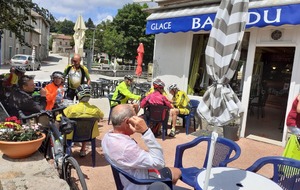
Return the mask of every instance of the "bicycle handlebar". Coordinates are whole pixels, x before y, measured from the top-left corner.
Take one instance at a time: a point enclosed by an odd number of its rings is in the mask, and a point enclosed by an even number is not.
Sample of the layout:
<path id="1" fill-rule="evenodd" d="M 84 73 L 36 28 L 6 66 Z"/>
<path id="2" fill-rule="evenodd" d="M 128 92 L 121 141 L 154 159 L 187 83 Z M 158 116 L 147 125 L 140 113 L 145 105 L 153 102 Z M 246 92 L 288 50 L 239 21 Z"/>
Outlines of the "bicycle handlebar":
<path id="1" fill-rule="evenodd" d="M 61 107 L 53 109 L 54 110 L 41 110 L 40 112 L 36 113 L 26 116 L 24 114 L 20 109 L 19 111 L 19 115 L 21 119 L 21 120 L 25 120 L 34 118 L 38 118 L 40 116 L 45 114 L 46 115 L 51 118 L 53 118 L 53 113 L 58 112 L 56 111 L 61 111 L 66 108 L 65 106 L 61 106 Z"/>

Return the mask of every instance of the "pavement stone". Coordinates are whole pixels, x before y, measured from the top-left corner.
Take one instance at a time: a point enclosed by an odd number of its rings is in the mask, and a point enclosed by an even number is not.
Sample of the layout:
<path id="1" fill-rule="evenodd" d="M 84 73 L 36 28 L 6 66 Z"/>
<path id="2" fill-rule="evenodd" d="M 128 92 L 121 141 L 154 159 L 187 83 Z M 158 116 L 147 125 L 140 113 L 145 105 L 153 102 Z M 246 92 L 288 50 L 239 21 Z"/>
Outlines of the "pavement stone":
<path id="1" fill-rule="evenodd" d="M 69 190 L 70 188 L 66 181 L 59 178 L 56 170 L 46 161 L 41 153 L 37 152 L 31 156 L 27 158 L 21 159 L 12 159 L 4 155 L 0 151 L 0 190 L 31 190 L 50 189 Z"/>

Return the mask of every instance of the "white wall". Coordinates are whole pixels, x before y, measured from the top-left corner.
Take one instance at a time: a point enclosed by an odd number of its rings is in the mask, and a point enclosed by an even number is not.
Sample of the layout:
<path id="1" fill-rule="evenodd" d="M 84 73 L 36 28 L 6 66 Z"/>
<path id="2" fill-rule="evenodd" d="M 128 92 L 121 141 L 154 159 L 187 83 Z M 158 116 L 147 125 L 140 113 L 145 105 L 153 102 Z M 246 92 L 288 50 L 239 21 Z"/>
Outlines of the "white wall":
<path id="1" fill-rule="evenodd" d="M 155 40 L 154 54 L 153 65 L 153 78 L 159 78 L 164 81 L 167 88 L 171 84 L 176 83 L 180 89 L 186 91 L 188 83 L 188 76 L 190 63 L 190 59 L 192 46 L 192 33 L 169 33 L 167 34 L 157 34 Z"/>

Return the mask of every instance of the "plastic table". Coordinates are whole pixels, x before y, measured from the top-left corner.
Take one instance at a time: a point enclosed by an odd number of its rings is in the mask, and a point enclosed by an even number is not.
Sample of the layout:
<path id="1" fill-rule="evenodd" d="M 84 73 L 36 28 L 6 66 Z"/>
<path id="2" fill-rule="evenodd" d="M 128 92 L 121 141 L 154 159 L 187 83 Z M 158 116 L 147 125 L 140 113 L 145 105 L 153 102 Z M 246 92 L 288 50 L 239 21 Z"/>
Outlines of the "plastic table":
<path id="1" fill-rule="evenodd" d="M 211 173 L 209 182 L 208 187 L 209 190 L 251 190 L 267 189 L 278 190 L 282 190 L 282 188 L 276 183 L 266 177 L 256 173 L 240 169 L 227 167 L 211 167 Z M 204 187 L 204 185 L 206 170 L 204 169 L 199 172 L 199 173 L 196 179 L 197 183 L 196 190 L 202 190 Z"/>

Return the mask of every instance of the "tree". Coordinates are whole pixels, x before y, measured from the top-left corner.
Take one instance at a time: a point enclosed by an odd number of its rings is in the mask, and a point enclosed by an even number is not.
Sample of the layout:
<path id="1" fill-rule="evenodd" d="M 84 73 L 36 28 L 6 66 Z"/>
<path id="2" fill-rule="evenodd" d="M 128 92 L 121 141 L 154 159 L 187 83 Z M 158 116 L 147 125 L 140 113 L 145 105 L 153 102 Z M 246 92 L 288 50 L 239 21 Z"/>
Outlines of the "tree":
<path id="1" fill-rule="evenodd" d="M 32 1 L 18 0 L 0 0 L 0 37 L 4 30 L 8 30 L 14 33 L 17 38 L 18 38 L 21 45 L 25 45 L 29 46 L 31 45 L 27 42 L 25 40 L 24 32 L 32 32 L 34 28 L 31 24 L 31 19 L 34 23 L 35 21 L 34 17 L 31 16 L 31 9 L 35 10 L 37 13 L 44 17 L 46 21 L 50 21 L 53 17 L 47 9 L 41 8 L 36 4 L 31 2 Z"/>
<path id="2" fill-rule="evenodd" d="M 74 29 L 75 23 L 69 20 L 65 19 L 64 21 L 60 21 L 56 22 L 56 25 L 55 26 L 57 30 L 57 33 L 68 35 L 73 35 L 74 33 Z"/>
<path id="3" fill-rule="evenodd" d="M 134 62 L 137 55 L 137 49 L 140 42 L 144 44 L 145 49 L 144 62 L 147 63 L 152 61 L 153 53 L 154 39 L 154 35 L 145 35 L 146 18 L 150 15 L 147 13 L 142 11 L 142 9 L 147 8 L 147 3 L 142 6 L 136 3 L 132 4 L 128 4 L 124 5 L 122 9 L 118 10 L 118 12 L 108 29 L 109 30 L 114 33 L 115 32 L 118 34 L 124 36 L 116 43 L 125 44 L 117 47 L 123 47 L 125 45 L 125 49 L 116 50 L 116 52 L 120 52 L 122 54 L 115 56 L 122 56 L 126 59 L 132 60 Z M 110 46 L 105 44 L 105 47 Z M 105 36 L 105 40 L 108 36 Z"/>
<path id="4" fill-rule="evenodd" d="M 89 18 L 87 22 L 85 24 L 87 28 L 95 28 L 95 26 L 91 18 Z"/>

